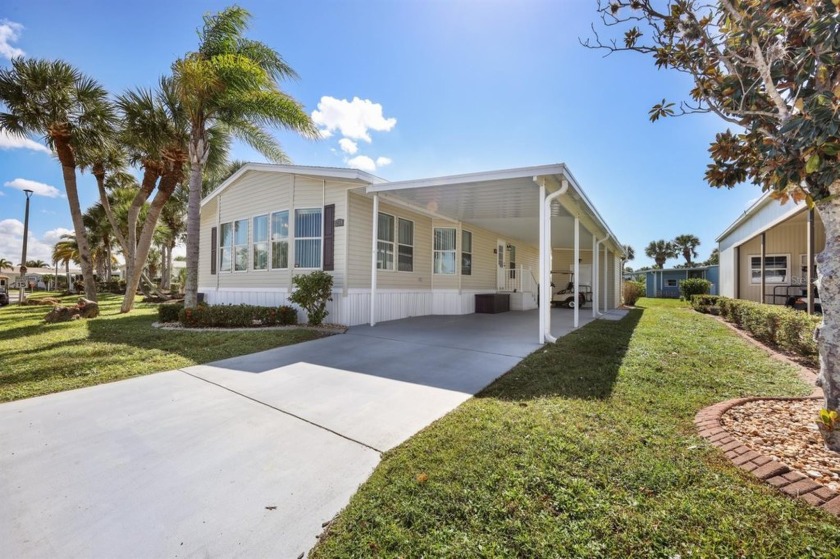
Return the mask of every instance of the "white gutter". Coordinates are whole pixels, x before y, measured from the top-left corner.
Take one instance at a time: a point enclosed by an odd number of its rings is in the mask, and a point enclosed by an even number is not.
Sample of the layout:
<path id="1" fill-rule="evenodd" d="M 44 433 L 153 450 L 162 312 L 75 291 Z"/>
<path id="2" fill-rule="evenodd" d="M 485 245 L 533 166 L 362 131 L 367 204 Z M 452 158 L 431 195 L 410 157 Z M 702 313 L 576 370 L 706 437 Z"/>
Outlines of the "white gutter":
<path id="1" fill-rule="evenodd" d="M 378 238 L 378 224 L 379 202 L 379 197 L 378 193 L 373 193 L 373 210 L 372 233 L 371 273 L 370 317 L 370 326 L 375 326 L 376 322 L 376 300 L 377 278 L 377 260 Z"/>
<path id="2" fill-rule="evenodd" d="M 541 330 L 540 343 L 553 343 L 558 340 L 551 335 L 551 280 L 550 276 L 551 256 L 551 203 L 567 192 L 570 183 L 564 179 L 560 189 L 550 194 L 546 198 L 544 180 L 534 176 L 534 181 L 540 185 L 540 197 L 543 202 L 543 207 L 540 213 L 540 269 L 541 273 L 540 298 L 540 326 Z"/>

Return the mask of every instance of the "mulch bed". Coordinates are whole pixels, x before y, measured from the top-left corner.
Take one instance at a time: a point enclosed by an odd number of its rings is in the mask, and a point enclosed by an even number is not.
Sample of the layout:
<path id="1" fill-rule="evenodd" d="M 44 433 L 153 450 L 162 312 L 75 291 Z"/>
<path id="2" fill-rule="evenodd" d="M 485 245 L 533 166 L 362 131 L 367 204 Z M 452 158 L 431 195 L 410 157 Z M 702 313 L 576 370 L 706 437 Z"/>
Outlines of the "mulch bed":
<path id="1" fill-rule="evenodd" d="M 840 518 L 840 454 L 826 449 L 816 424 L 818 411 L 823 405 L 822 390 L 816 387 L 811 396 L 804 398 L 741 398 L 715 404 L 698 412 L 695 421 L 699 434 L 721 449 L 734 464 L 790 496 L 799 498 Z M 800 377 L 812 387 L 816 378 L 815 372 L 774 349 L 755 340 L 733 325 L 718 319 L 750 343 L 765 350 L 775 359 L 796 366 Z"/>

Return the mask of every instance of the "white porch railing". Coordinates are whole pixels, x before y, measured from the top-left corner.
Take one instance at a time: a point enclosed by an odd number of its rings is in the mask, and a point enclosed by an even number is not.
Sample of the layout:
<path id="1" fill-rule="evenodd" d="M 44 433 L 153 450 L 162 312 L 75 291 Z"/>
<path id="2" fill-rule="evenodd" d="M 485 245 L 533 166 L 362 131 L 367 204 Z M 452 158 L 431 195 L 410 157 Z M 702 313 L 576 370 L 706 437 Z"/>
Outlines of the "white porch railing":
<path id="1" fill-rule="evenodd" d="M 528 293 L 533 299 L 534 304 L 537 304 L 538 282 L 532 271 L 524 266 L 500 271 L 499 291 Z"/>

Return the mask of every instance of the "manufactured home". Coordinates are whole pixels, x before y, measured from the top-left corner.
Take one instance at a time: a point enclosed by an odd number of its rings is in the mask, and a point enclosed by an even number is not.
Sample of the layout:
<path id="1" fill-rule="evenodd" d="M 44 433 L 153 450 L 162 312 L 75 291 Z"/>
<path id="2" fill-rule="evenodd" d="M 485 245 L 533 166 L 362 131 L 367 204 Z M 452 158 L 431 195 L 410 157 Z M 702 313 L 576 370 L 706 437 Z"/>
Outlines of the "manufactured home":
<path id="1" fill-rule="evenodd" d="M 782 204 L 767 193 L 754 203 L 717 238 L 720 254 L 720 293 L 725 296 L 779 305 L 804 306 L 811 311 L 818 309 L 819 301 L 813 282 L 816 278 L 815 255 L 824 249 L 825 241 L 824 227 L 816 211 L 808 209 L 804 203 L 790 203 Z"/>
<path id="2" fill-rule="evenodd" d="M 708 280 L 711 284 L 711 294 L 716 295 L 719 291 L 719 265 L 710 265 L 706 266 L 695 266 L 688 268 L 657 269 L 634 273 L 627 275 L 636 276 L 645 273 L 646 297 L 680 298 L 681 294 L 679 284 L 683 280 L 696 278 Z"/>
<path id="3" fill-rule="evenodd" d="M 541 308 L 539 327 L 540 342 L 549 337 L 551 280 L 569 279 L 592 290 L 591 309 L 573 308 L 576 326 L 579 312 L 599 313 L 619 305 L 621 245 L 565 165 L 561 164 L 396 182 L 389 182 L 360 170 L 248 163 L 202 200 L 199 293 L 210 304 L 278 305 L 287 303 L 294 275 L 320 270 L 328 271 L 334 278 L 333 300 L 328 307 L 331 322 L 353 325 L 427 315 L 466 314 L 486 310 L 487 297 L 516 312 Z"/>

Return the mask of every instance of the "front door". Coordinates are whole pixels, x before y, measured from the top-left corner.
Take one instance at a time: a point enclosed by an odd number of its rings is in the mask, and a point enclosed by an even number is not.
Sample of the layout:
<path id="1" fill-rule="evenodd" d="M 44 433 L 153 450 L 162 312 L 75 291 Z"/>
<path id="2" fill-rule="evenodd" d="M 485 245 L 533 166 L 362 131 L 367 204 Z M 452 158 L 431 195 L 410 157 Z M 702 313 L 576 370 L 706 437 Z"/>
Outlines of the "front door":
<path id="1" fill-rule="evenodd" d="M 507 291 L 507 274 L 506 245 L 506 241 L 499 239 L 497 242 L 497 247 L 496 251 L 497 255 L 497 287 L 498 291 Z"/>

